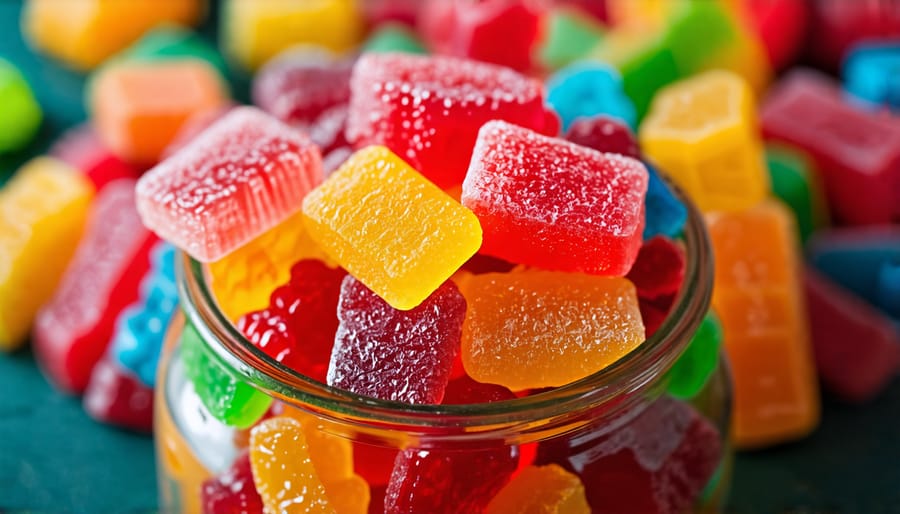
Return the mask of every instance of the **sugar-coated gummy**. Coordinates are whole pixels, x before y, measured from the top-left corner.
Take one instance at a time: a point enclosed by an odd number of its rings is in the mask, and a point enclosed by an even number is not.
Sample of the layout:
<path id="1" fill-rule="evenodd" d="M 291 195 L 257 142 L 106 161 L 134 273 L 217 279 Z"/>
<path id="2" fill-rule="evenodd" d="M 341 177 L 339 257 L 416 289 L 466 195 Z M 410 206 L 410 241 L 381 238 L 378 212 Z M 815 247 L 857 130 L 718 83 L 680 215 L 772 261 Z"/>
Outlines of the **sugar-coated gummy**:
<path id="1" fill-rule="evenodd" d="M 630 128 L 621 120 L 603 114 L 599 115 L 580 118 L 571 123 L 565 133 L 565 139 L 578 145 L 585 146 L 604 153 L 614 153 L 637 159 L 642 157 L 635 137 Z"/>
<path id="2" fill-rule="evenodd" d="M 126 178 L 138 179 L 138 171 L 113 153 L 100 139 L 95 130 L 90 124 L 83 124 L 68 130 L 53 143 L 48 153 L 52 157 L 56 158 L 81 171 L 93 184 L 95 191 L 99 192 L 107 185 L 119 179 Z"/>
<path id="3" fill-rule="evenodd" d="M 305 195 L 322 180 L 321 158 L 317 148 L 302 134 L 252 107 L 237 107 L 178 152 L 146 173 L 138 182 L 137 191 L 138 210 L 145 225 L 162 237 L 201 261 L 208 262 L 218 260 L 273 227 L 298 210 Z"/>
<path id="4" fill-rule="evenodd" d="M 555 464 L 551 464 L 544 466 L 527 466 L 499 491 L 485 509 L 485 514 L 509 514 L 513 513 L 534 514 L 591 514 L 591 509 L 586 500 L 584 486 L 578 476 Z"/>
<path id="5" fill-rule="evenodd" d="M 660 176 L 660 172 L 652 165 L 645 163 L 649 177 L 647 195 L 645 201 L 645 225 L 642 239 L 647 240 L 660 235 L 671 237 L 675 237 L 681 233 L 688 217 L 687 209 L 683 202 L 676 197 L 668 183 Z"/>
<path id="6" fill-rule="evenodd" d="M 459 349 L 462 326 L 466 310 L 466 301 L 452 282 L 446 282 L 416 308 L 408 311 L 396 310 L 353 277 L 348 275 L 343 281 L 338 308 L 339 324 L 327 376 L 328 384 L 358 394 L 387 400 L 418 404 L 435 404 L 441 402 L 450 377 L 450 371 Z"/>
<path id="7" fill-rule="evenodd" d="M 636 127 L 637 115 L 633 104 L 623 91 L 621 79 L 617 71 L 603 64 L 590 62 L 579 62 L 562 69 L 550 77 L 547 82 L 548 95 L 547 100 L 550 105 L 561 118 L 563 130 L 567 130 L 579 117 L 588 117 L 602 114 L 621 120 L 631 127 Z"/>
<path id="8" fill-rule="evenodd" d="M 680 290 L 684 279 L 686 264 L 686 257 L 684 248 L 672 240 L 663 236 L 657 236 L 644 243 L 633 266 L 626 277 L 635 285 L 639 297 L 652 299 L 675 294 Z"/>
<path id="9" fill-rule="evenodd" d="M 541 135 L 525 128 L 500 121 L 493 121 L 484 125 L 480 131 L 463 187 L 462 203 L 477 215 L 484 231 L 484 242 L 480 252 L 513 262 L 552 270 L 577 271 L 602 275 L 624 275 L 632 265 L 640 246 L 644 220 L 644 199 L 647 189 L 647 171 L 639 161 L 619 155 L 603 153 L 562 140 Z"/>
<path id="10" fill-rule="evenodd" d="M 42 110 L 34 96 L 28 83 L 17 68 L 11 63 L 0 57 L 0 154 L 17 150 L 29 142 L 35 135 L 40 127 L 43 116 Z"/>
<path id="11" fill-rule="evenodd" d="M 201 492 L 202 514 L 263 514 L 263 504 L 259 494 L 256 490 L 251 468 L 249 453 L 242 453 L 229 468 L 219 475 L 203 482 Z"/>
<path id="12" fill-rule="evenodd" d="M 145 385 L 107 356 L 94 366 L 83 400 L 84 409 L 92 417 L 101 422 L 149 434 L 153 429 L 154 392 L 152 388 Z"/>

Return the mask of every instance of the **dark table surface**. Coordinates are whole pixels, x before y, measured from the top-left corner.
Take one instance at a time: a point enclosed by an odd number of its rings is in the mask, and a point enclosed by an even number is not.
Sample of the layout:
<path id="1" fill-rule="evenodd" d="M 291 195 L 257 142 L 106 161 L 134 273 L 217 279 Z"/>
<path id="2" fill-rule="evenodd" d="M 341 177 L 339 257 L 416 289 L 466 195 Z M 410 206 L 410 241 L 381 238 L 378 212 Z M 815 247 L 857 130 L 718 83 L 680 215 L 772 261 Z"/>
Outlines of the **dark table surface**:
<path id="1" fill-rule="evenodd" d="M 0 355 L 0 512 L 81 512 L 94 514 L 155 512 L 156 489 L 152 439 L 97 424 L 83 412 L 79 399 L 55 393 L 36 366 L 28 348 L 9 355 Z M 803 441 L 771 449 L 737 455 L 728 512 L 738 514 L 773 513 L 809 514 L 856 513 L 867 514 L 900 513 L 900 379 L 873 403 L 863 406 L 844 405 L 825 397 L 821 429 Z M 18 29 L 20 3 L 14 0 L 0 0 L 0 56 L 18 65 L 33 86 L 46 118 L 38 138 L 27 148 L 15 154 L 0 157 L 0 184 L 27 158 L 42 153 L 63 130 L 84 120 L 83 77 L 31 52 L 23 42 Z M 246 79 L 237 78 L 237 96 L 246 98 Z M 212 38 L 214 23 L 208 22 L 202 30 Z"/>

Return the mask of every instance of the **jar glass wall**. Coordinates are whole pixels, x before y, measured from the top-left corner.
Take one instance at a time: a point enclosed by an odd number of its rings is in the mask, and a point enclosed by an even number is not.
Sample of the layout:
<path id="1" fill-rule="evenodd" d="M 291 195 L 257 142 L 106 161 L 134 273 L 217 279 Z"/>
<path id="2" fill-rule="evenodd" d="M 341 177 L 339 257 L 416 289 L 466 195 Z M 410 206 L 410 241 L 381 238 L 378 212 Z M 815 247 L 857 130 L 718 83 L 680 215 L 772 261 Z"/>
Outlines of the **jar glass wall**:
<path id="1" fill-rule="evenodd" d="M 245 459 L 250 427 L 227 426 L 210 413 L 185 370 L 185 327 L 202 344 L 215 365 L 271 403 L 265 416 L 280 415 L 300 420 L 312 454 L 317 444 L 348 449 L 335 459 L 348 459 L 349 472 L 365 481 L 345 511 L 380 512 L 387 493 L 396 512 L 420 512 L 415 495 L 446 495 L 447 504 L 466 505 L 467 495 L 493 494 L 528 465 L 545 466 L 555 464 L 580 478 L 594 512 L 719 512 L 727 490 L 731 463 L 728 437 L 731 391 L 724 356 L 690 395 L 672 393 L 672 367 L 686 351 L 707 313 L 712 285 L 712 261 L 707 238 L 700 216 L 692 207 L 682 238 L 688 259 L 684 284 L 663 326 L 641 346 L 604 370 L 565 386 L 512 400 L 475 405 L 409 405 L 363 397 L 316 382 L 274 361 L 247 341 L 217 308 L 204 266 L 182 255 L 179 283 L 185 315 L 176 317 L 170 328 L 159 372 L 156 402 L 156 438 L 161 507 L 164 512 L 203 513 L 203 484 L 233 467 L 236 460 Z M 433 491 L 428 491 L 428 480 L 420 480 L 411 491 L 400 478 L 411 469 L 440 478 Z"/>

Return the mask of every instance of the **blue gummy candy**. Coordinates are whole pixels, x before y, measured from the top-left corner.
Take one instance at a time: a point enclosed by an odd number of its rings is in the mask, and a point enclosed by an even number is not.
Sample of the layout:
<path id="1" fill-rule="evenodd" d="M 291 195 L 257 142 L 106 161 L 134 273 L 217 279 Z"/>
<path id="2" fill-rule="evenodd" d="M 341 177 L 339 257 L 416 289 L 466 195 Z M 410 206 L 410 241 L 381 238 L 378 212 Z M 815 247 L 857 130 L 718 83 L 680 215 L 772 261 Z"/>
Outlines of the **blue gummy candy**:
<path id="1" fill-rule="evenodd" d="M 646 220 L 642 239 L 647 240 L 658 235 L 664 235 L 668 237 L 675 237 L 680 234 L 687 220 L 687 207 L 676 198 L 670 188 L 659 175 L 657 170 L 649 164 L 645 163 L 649 173 L 648 191 L 645 200 Z"/>
<path id="2" fill-rule="evenodd" d="M 889 315 L 895 318 L 900 318 L 900 260 L 891 260 L 883 263 L 879 271 L 878 278 L 878 283 L 876 295 L 876 305 Z"/>
<path id="3" fill-rule="evenodd" d="M 845 60 L 843 74 L 845 82 L 844 87 L 846 92 L 858 99 L 871 104 L 887 106 L 894 110 L 900 110 L 900 43 L 864 44 L 854 49 Z"/>
<path id="4" fill-rule="evenodd" d="M 547 101 L 561 119 L 564 132 L 579 117 L 588 117 L 603 114 L 620 119 L 634 130 L 637 122 L 637 114 L 633 103 L 624 92 L 620 75 L 613 69 L 600 63 L 582 62 L 564 68 L 549 78 L 547 83 L 548 97 Z"/>

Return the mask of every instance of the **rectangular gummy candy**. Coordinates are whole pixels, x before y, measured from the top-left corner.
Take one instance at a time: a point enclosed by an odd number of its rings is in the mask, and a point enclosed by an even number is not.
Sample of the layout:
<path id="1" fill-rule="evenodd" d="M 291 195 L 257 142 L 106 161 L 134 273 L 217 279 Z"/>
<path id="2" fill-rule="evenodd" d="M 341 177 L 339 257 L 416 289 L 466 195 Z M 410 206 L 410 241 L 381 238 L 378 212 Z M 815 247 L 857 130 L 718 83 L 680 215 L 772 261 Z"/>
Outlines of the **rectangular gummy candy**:
<path id="1" fill-rule="evenodd" d="M 493 121 L 484 125 L 480 131 L 469 170 L 463 185 L 462 203 L 478 216 L 484 231 L 484 242 L 481 252 L 513 262 L 554 270 L 575 271 L 601 275 L 625 275 L 630 268 L 641 245 L 644 220 L 644 199 L 648 183 L 647 170 L 638 160 L 614 154 L 606 154 L 559 139 L 548 137 L 502 121 Z"/>
<path id="2" fill-rule="evenodd" d="M 322 180 L 321 155 L 307 137 L 252 107 L 240 107 L 234 109 L 175 154 L 145 174 L 137 184 L 137 206 L 145 225 L 198 260 L 208 262 L 217 260 L 270 229 L 298 210 L 305 195 Z"/>
<path id="3" fill-rule="evenodd" d="M 503 385 L 515 391 L 564 385 L 601 370 L 639 345 L 645 339 L 635 287 L 626 279 L 618 277 L 600 277 L 580 274 L 544 271 L 515 271 L 508 273 L 493 273 L 471 276 L 462 286 L 468 305 L 463 334 L 462 359 L 466 372 L 475 380 Z"/>
<path id="4" fill-rule="evenodd" d="M 375 146 L 360 150 L 303 201 L 304 221 L 312 237 L 326 253 L 394 308 L 408 310 L 420 304 L 476 252 L 481 244 L 481 228 L 475 215 L 427 180 L 387 148 Z"/>
<path id="5" fill-rule="evenodd" d="M 71 258 L 82 235 L 90 203 L 94 193 L 90 183 L 81 173 L 56 159 L 41 157 L 27 162 L 0 192 L 0 350 L 12 350 L 24 342 L 38 309 L 50 299 Z"/>

